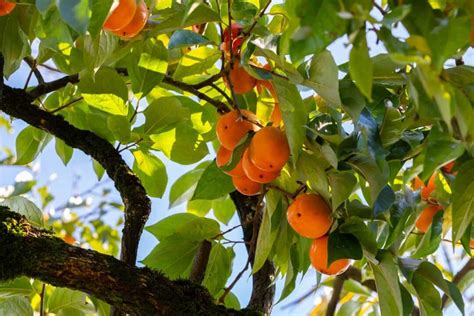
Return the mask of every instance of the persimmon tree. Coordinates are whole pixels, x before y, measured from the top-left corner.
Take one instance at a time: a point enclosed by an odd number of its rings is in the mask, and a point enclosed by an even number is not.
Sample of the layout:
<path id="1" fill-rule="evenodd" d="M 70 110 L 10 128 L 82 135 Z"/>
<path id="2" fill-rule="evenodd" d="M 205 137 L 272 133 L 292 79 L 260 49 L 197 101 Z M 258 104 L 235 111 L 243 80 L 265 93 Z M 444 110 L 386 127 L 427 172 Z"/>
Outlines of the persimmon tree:
<path id="1" fill-rule="evenodd" d="M 117 203 L 105 189 L 90 214 L 69 218 L 45 217 L 45 210 L 54 198 L 47 186 L 30 179 L 1 192 L 0 221 L 0 309 L 5 314 L 114 315 L 241 315 L 269 314 L 275 302 L 283 300 L 295 290 L 297 279 L 315 267 L 318 278 L 309 294 L 323 286 L 332 288 L 331 294 L 313 309 L 313 315 L 342 313 L 364 315 L 441 315 L 449 303 L 465 314 L 463 292 L 472 280 L 474 263 L 471 257 L 474 209 L 474 75 L 471 46 L 474 42 L 474 7 L 471 1 L 386 0 L 382 1 L 322 0 L 210 0 L 206 1 L 136 0 L 1 0 L 0 5 L 0 125 L 9 129 L 14 119 L 28 124 L 16 136 L 16 154 L 5 149 L 1 164 L 31 166 L 50 141 L 66 166 L 77 149 L 93 159 L 92 167 L 100 179 L 105 173 L 122 199 Z M 146 224 L 152 208 L 150 198 L 162 198 L 168 187 L 170 208 L 186 203 L 187 212 L 171 215 L 158 222 Z M 138 245 L 144 228 L 159 241 L 143 260 L 144 267 L 136 267 Z M 239 301 L 232 289 L 244 274 L 251 274 L 252 290 L 249 304 Z M 167 161 L 194 166 L 173 183 L 168 183 Z M 23 88 L 14 87 L 7 80 L 26 65 L 30 68 Z M 349 54 L 348 63 L 336 65 L 332 45 L 342 43 Z M 233 264 L 236 243 L 244 243 L 248 256 L 244 267 Z M 123 219 L 113 224 L 103 216 L 114 209 L 123 210 Z M 63 207 L 90 207 L 80 195 Z M 225 235 L 236 229 L 242 230 L 243 241 L 229 241 Z M 370 51 L 374 44 L 383 48 L 384 53 L 375 55 Z M 240 218 L 238 227 L 227 226 L 233 216 Z M 275 283 L 284 286 L 280 297 L 275 297 Z M 446 260 L 439 260 L 442 249 Z"/>

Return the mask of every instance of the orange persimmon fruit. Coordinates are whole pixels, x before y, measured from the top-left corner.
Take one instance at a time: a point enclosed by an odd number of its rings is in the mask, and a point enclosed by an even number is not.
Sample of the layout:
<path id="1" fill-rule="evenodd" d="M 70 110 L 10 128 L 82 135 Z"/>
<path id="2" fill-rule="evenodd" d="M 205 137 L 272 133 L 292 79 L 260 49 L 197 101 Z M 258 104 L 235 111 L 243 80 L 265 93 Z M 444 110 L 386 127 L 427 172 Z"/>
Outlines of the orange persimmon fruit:
<path id="1" fill-rule="evenodd" d="M 242 164 L 243 170 L 246 176 L 251 180 L 258 183 L 268 183 L 272 181 L 278 177 L 280 173 L 280 171 L 274 172 L 269 172 L 261 170 L 255 166 L 253 164 L 250 160 L 248 154 L 248 150 L 249 149 L 245 150 L 244 154 L 241 160 Z"/>
<path id="2" fill-rule="evenodd" d="M 328 232 L 332 224 L 331 211 L 330 207 L 320 195 L 310 193 L 298 195 L 288 208 L 287 213 L 287 220 L 291 227 L 300 235 L 307 238 L 320 238 Z"/>
<path id="3" fill-rule="evenodd" d="M 220 146 L 217 152 L 216 157 L 216 163 L 219 168 L 220 168 L 227 164 L 230 160 L 232 155 L 232 151 L 225 148 L 226 147 Z M 232 170 L 228 171 L 223 172 L 231 176 L 238 177 L 243 176 L 245 175 L 242 164 L 242 158 L 239 162 Z"/>
<path id="4" fill-rule="evenodd" d="M 423 209 L 423 210 L 416 221 L 415 225 L 418 229 L 420 231 L 424 233 L 426 233 L 431 225 L 434 217 L 436 213 L 438 213 L 442 208 L 438 205 L 430 205 Z"/>
<path id="5" fill-rule="evenodd" d="M 136 0 L 120 0 L 118 5 L 107 18 L 104 24 L 104 29 L 111 31 L 117 31 L 125 27 L 131 22 L 134 17 L 137 7 Z"/>
<path id="6" fill-rule="evenodd" d="M 229 79 L 232 84 L 233 91 L 237 94 L 243 94 L 247 93 L 253 89 L 257 83 L 257 79 L 248 74 L 246 70 L 242 67 L 238 61 L 234 61 L 233 68 L 230 70 L 228 78 L 224 75 L 224 81 L 227 87 L 227 88 L 231 89 L 231 85 L 228 81 Z"/>
<path id="7" fill-rule="evenodd" d="M 258 183 L 251 180 L 247 177 L 244 175 L 245 176 L 237 177 L 232 177 L 232 180 L 233 184 L 237 191 L 238 191 L 244 195 L 249 196 L 258 195 L 261 191 L 261 184 Z"/>
<path id="8" fill-rule="evenodd" d="M 258 126 L 240 117 L 239 112 L 235 110 L 225 114 L 219 118 L 216 128 L 217 137 L 222 146 L 229 150 L 233 150 L 242 138 L 250 131 L 254 131 L 258 130 Z M 243 115 L 250 120 L 254 121 L 258 120 L 256 116 L 252 112 L 245 110 L 241 110 L 242 115 Z"/>
<path id="9" fill-rule="evenodd" d="M 275 172 L 280 171 L 289 159 L 290 151 L 289 144 L 285 134 L 277 127 L 268 126 L 257 131 L 252 140 L 249 147 L 249 155 L 250 159 L 255 166 L 264 171 Z"/>
<path id="10" fill-rule="evenodd" d="M 330 275 L 337 275 L 342 273 L 349 267 L 350 263 L 350 259 L 340 259 L 333 261 L 328 267 L 328 236 L 324 236 L 318 239 L 314 239 L 310 249 L 310 260 L 314 268 L 318 271 L 325 274 Z"/>
<path id="11" fill-rule="evenodd" d="M 148 9 L 145 2 L 142 0 L 138 6 L 132 19 L 127 25 L 120 29 L 112 32 L 117 35 L 123 39 L 130 39 L 138 35 L 142 31 L 146 24 L 148 19 L 149 14 Z"/>

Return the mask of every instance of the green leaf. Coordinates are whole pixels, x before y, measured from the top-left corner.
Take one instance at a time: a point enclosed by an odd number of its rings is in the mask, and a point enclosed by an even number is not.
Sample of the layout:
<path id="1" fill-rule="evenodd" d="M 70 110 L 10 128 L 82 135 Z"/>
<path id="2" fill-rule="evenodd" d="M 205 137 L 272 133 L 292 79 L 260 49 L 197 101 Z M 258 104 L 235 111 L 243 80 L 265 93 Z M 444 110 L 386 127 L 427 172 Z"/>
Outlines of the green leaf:
<path id="1" fill-rule="evenodd" d="M 48 300 L 48 312 L 52 313 L 56 313 L 63 311 L 67 309 L 76 309 L 85 312 L 94 312 L 93 305 L 86 302 L 86 296 L 84 293 L 65 288 L 61 288 L 57 287 L 59 288 L 55 288 Z"/>
<path id="2" fill-rule="evenodd" d="M 377 197 L 374 204 L 374 218 L 375 218 L 380 214 L 386 211 L 392 206 L 395 201 L 395 194 L 393 190 L 389 185 L 385 185 L 380 192 Z"/>
<path id="3" fill-rule="evenodd" d="M 51 138 L 51 136 L 43 131 L 31 126 L 28 126 L 20 132 L 17 137 L 16 142 L 16 159 L 15 164 L 20 165 L 25 165 L 31 162 L 36 159 L 39 154 L 48 143 Z"/>
<path id="4" fill-rule="evenodd" d="M 43 14 L 45 14 L 52 5 L 54 1 L 55 0 L 36 0 L 35 3 L 38 10 L 39 11 Z"/>
<path id="5" fill-rule="evenodd" d="M 133 48 L 133 53 L 129 55 L 126 61 L 128 73 L 132 85 L 132 90 L 137 96 L 139 98 L 146 96 L 162 81 L 167 70 L 168 53 L 162 42 L 150 39 L 145 42 L 145 45 Z"/>
<path id="6" fill-rule="evenodd" d="M 113 135 L 115 139 L 124 144 L 128 143 L 130 139 L 131 135 L 131 124 L 130 119 L 126 116 L 109 115 L 107 118 L 107 126 Z"/>
<path id="7" fill-rule="evenodd" d="M 402 121 L 403 118 L 400 112 L 395 108 L 391 106 L 385 106 L 385 113 L 382 124 L 381 124 L 379 133 L 380 137 L 383 147 L 387 147 L 394 144 L 399 141 L 401 137 L 403 132 Z"/>
<path id="8" fill-rule="evenodd" d="M 353 120 L 357 120 L 361 112 L 366 106 L 366 102 L 364 97 L 356 86 L 352 80 L 346 79 L 340 80 L 339 91 L 340 95 L 343 109 L 351 116 Z"/>
<path id="9" fill-rule="evenodd" d="M 336 260 L 341 259 L 345 259 L 349 258 L 351 259 L 360 260 L 363 256 L 362 248 L 360 243 L 358 239 L 354 235 L 336 232 L 329 233 L 328 244 L 328 265 L 329 265 Z"/>
<path id="10" fill-rule="evenodd" d="M 0 315 L 23 316 L 33 316 L 34 312 L 31 306 L 30 300 L 26 297 L 15 297 L 8 299 L 4 300 L 0 300 Z"/>
<path id="11" fill-rule="evenodd" d="M 270 190 L 267 194 L 267 202 L 259 232 L 257 240 L 256 251 L 253 267 L 253 273 L 255 273 L 261 269 L 270 254 L 272 248 L 277 236 L 279 226 L 281 221 L 286 219 L 281 217 L 284 212 L 282 203 L 280 199 L 280 195 Z"/>
<path id="12" fill-rule="evenodd" d="M 207 218 L 201 217 L 188 213 L 178 213 L 165 218 L 153 225 L 146 227 L 146 230 L 155 236 L 160 241 L 170 237 L 175 236 L 184 239 L 195 241 L 200 241 L 213 238 L 220 233 L 219 224 L 214 220 Z"/>
<path id="13" fill-rule="evenodd" d="M 372 99 L 372 92 L 373 70 L 372 60 L 370 58 L 368 50 L 367 43 L 365 37 L 358 42 L 354 44 L 353 48 L 351 49 L 349 63 L 349 69 L 351 77 L 354 80 L 355 84 L 359 89 L 367 98 L 370 102 Z"/>
<path id="14" fill-rule="evenodd" d="M 215 242 L 214 241 L 211 251 L 203 282 L 201 283 L 209 290 L 210 294 L 216 297 L 219 292 L 225 287 L 226 283 L 232 272 L 232 262 L 235 255 L 232 248 L 226 248 L 219 243 Z"/>
<path id="15" fill-rule="evenodd" d="M 65 144 L 61 139 L 57 138 L 56 137 L 55 145 L 55 149 L 57 154 L 61 159 L 65 166 L 67 166 L 67 165 L 71 159 L 73 154 L 73 148 Z"/>
<path id="16" fill-rule="evenodd" d="M 94 159 L 92 159 L 93 169 L 96 175 L 98 180 L 100 181 L 105 173 L 105 170 L 101 164 Z"/>
<path id="17" fill-rule="evenodd" d="M 212 205 L 213 213 L 216 219 L 220 221 L 222 223 L 227 225 L 232 218 L 235 213 L 235 206 L 233 202 L 230 198 L 227 198 L 223 199 L 217 199 L 212 201 Z"/>
<path id="18" fill-rule="evenodd" d="M 301 148 L 305 139 L 305 131 L 304 127 L 307 122 L 307 114 L 300 94 L 295 85 L 290 83 L 287 80 L 274 76 L 273 83 L 277 93 L 282 114 L 283 119 L 286 129 L 286 134 L 290 147 L 293 164 L 297 162 Z"/>
<path id="19" fill-rule="evenodd" d="M 150 196 L 155 197 L 161 198 L 165 191 L 168 179 L 165 166 L 161 160 L 157 157 L 149 152 L 141 150 L 135 150 L 132 152 L 135 159 L 133 167 L 133 170 L 137 175 L 140 179 L 147 192 Z"/>
<path id="20" fill-rule="evenodd" d="M 469 160 L 459 168 L 457 177 L 455 179 L 452 188 L 452 219 L 453 239 L 453 243 L 457 242 L 462 236 L 474 219 L 474 182 L 471 180 L 474 179 L 474 160 Z"/>
<path id="21" fill-rule="evenodd" d="M 0 301 L 6 299 L 18 296 L 28 296 L 34 293 L 34 291 L 29 279 L 25 277 L 21 277 L 16 279 L 0 283 Z"/>
<path id="22" fill-rule="evenodd" d="M 380 170 L 375 161 L 371 159 L 368 155 L 360 154 L 356 154 L 347 161 L 350 166 L 362 175 L 369 183 L 370 195 L 373 203 L 375 203 L 379 194 L 385 186 L 387 181 L 387 177 L 382 174 Z"/>
<path id="23" fill-rule="evenodd" d="M 97 36 L 100 32 L 105 21 L 109 13 L 113 0 L 91 0 L 90 4 L 91 8 L 91 15 L 88 30 L 93 37 Z M 37 4 L 38 7 L 38 1 Z"/>
<path id="24" fill-rule="evenodd" d="M 196 169 L 190 171 L 178 178 L 172 186 L 170 190 L 169 199 L 169 208 L 173 208 L 190 199 L 194 193 L 197 183 L 201 176 L 204 170 L 208 163 L 204 163 L 199 165 Z"/>
<path id="25" fill-rule="evenodd" d="M 4 67 L 3 71 L 6 78 L 7 78 L 17 70 L 23 58 L 30 55 L 30 47 L 27 41 L 27 37 L 22 30 L 18 22 L 19 19 L 15 16 L 15 11 L 13 13 L 3 17 L 0 17 L 0 50 L 4 58 Z"/>
<path id="26" fill-rule="evenodd" d="M 329 200 L 329 188 L 326 174 L 325 169 L 326 163 L 323 157 L 318 153 L 319 148 L 317 147 L 313 151 L 313 155 L 309 154 L 308 151 L 302 151 L 298 160 L 296 164 L 296 173 L 298 177 L 297 181 L 298 180 L 308 185 L 311 191 L 319 193 L 325 200 Z"/>
<path id="27" fill-rule="evenodd" d="M 122 78 L 118 75 L 116 71 L 110 68 L 102 68 L 96 73 L 94 78 L 88 77 L 82 78 L 78 85 L 82 96 L 88 104 L 98 109 L 111 114 L 124 116 L 128 114 L 128 109 L 126 102 L 128 99 L 128 90 L 126 85 Z"/>
<path id="28" fill-rule="evenodd" d="M 184 78 L 192 75 L 201 74 L 212 67 L 219 60 L 221 56 L 221 52 L 216 48 L 211 48 L 206 46 L 202 46 L 192 50 L 186 54 L 181 58 L 175 71 L 172 77 L 176 80 L 181 80 Z"/>
<path id="29" fill-rule="evenodd" d="M 389 252 L 385 251 L 380 251 L 378 257 L 379 261 L 378 265 L 370 261 L 369 264 L 374 274 L 376 286 L 380 304 L 381 316 L 403 315 L 403 311 L 402 298 L 399 285 L 398 270 L 395 260 Z"/>
<path id="30" fill-rule="evenodd" d="M 339 230 L 341 233 L 350 234 L 354 235 L 358 240 L 364 249 L 371 254 L 374 255 L 377 253 L 377 248 L 378 248 L 376 239 L 373 233 L 362 220 L 358 217 L 352 216 L 345 220 L 345 221 L 340 227 L 339 225 Z"/>
<path id="31" fill-rule="evenodd" d="M 436 316 L 442 316 L 441 307 L 441 298 L 438 291 L 435 288 L 432 283 L 415 273 L 413 278 L 412 283 L 417 293 L 417 296 L 419 300 L 420 311 L 420 315 L 425 316 L 431 315 Z"/>
<path id="32" fill-rule="evenodd" d="M 33 224 L 39 227 L 44 227 L 44 223 L 42 211 L 32 202 L 26 198 L 21 196 L 13 196 L 5 199 L 0 203 L 0 205 L 9 207 L 8 208 L 12 211 L 20 214 L 26 217 L 27 220 Z"/>
<path id="33" fill-rule="evenodd" d="M 331 53 L 325 50 L 313 57 L 308 72 L 310 77 L 302 83 L 312 88 L 332 106 L 337 108 L 341 103 L 339 92 L 338 68 Z"/>
<path id="34" fill-rule="evenodd" d="M 144 112 L 145 118 L 145 123 L 143 127 L 144 133 L 148 135 L 153 134 L 157 134 L 164 130 L 168 130 L 175 127 L 179 123 L 189 120 L 190 116 L 190 112 L 188 108 L 184 107 L 176 97 L 164 97 L 156 99 L 151 103 L 148 106 Z"/>
<path id="35" fill-rule="evenodd" d="M 171 36 L 168 45 L 168 49 L 180 48 L 185 47 L 202 44 L 206 44 L 210 42 L 207 38 L 195 32 L 188 30 L 176 30 Z"/>
<path id="36" fill-rule="evenodd" d="M 410 13 L 411 9 L 411 5 L 407 4 L 408 5 L 400 5 L 395 7 L 387 14 L 383 17 L 382 24 L 386 26 L 387 28 L 391 28 L 393 24 L 394 24 L 402 20 Z"/>
<path id="37" fill-rule="evenodd" d="M 464 315 L 464 304 L 462 296 L 459 290 L 456 285 L 444 279 L 441 271 L 433 264 L 427 261 L 423 261 L 419 266 L 416 271 L 416 273 L 423 277 L 443 291 L 448 297 L 452 298 L 461 313 Z"/>
<path id="38" fill-rule="evenodd" d="M 222 197 L 235 190 L 231 179 L 232 178 L 222 172 L 217 166 L 214 160 L 204 171 L 196 187 L 195 191 L 191 200 L 195 200 L 202 199 L 211 200 L 216 199 Z"/>
<path id="39" fill-rule="evenodd" d="M 172 161 L 182 164 L 192 164 L 198 162 L 202 159 L 209 153 L 207 145 L 202 135 L 200 135 L 188 122 L 184 122 L 177 125 L 174 129 L 158 134 L 154 134 L 149 137 L 153 143 L 151 149 L 160 150 Z"/>
<path id="40" fill-rule="evenodd" d="M 433 59 L 432 62 L 433 66 L 438 70 L 442 68 L 445 61 L 457 53 L 460 48 L 469 44 L 469 38 L 471 30 L 470 21 L 469 17 L 464 16 L 462 17 L 454 17 L 447 19 L 447 18 L 430 31 L 428 36 L 427 41 L 431 49 Z"/>
<path id="41" fill-rule="evenodd" d="M 166 274 L 170 279 L 187 278 L 189 275 L 194 257 L 199 247 L 200 242 L 194 240 L 184 239 L 174 235 L 160 240 L 160 242 L 142 262 L 148 267 L 159 270 Z"/>
<path id="42" fill-rule="evenodd" d="M 331 186 L 332 191 L 332 211 L 336 210 L 345 200 L 347 200 L 352 193 L 357 183 L 357 179 L 352 172 L 346 171 L 340 172 L 332 172 L 328 174 L 329 182 Z"/>
<path id="43" fill-rule="evenodd" d="M 427 180 L 432 175 L 434 171 L 448 162 L 456 159 L 462 155 L 464 151 L 464 146 L 450 137 L 451 136 L 435 125 L 431 130 L 427 138 L 427 147 L 425 153 L 425 157 L 423 165 L 423 171 L 421 175 L 422 180 Z"/>
<path id="44" fill-rule="evenodd" d="M 89 0 L 59 0 L 58 6 L 62 17 L 67 24 L 71 26 L 74 30 L 80 34 L 85 34 L 88 28 L 89 22 Z"/>

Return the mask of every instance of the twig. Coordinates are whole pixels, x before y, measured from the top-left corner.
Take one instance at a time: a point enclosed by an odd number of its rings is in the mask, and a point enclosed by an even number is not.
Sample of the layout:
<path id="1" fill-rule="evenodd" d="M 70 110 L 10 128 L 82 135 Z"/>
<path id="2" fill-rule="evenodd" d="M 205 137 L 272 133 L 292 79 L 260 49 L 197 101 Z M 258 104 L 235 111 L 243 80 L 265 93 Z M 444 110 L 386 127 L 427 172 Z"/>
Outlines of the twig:
<path id="1" fill-rule="evenodd" d="M 40 309 L 39 314 L 40 316 L 44 316 L 44 300 L 46 284 L 44 283 L 43 282 L 42 287 L 40 294 Z"/>
<path id="2" fill-rule="evenodd" d="M 143 141 L 143 138 L 141 138 L 139 139 L 133 143 L 128 145 L 127 145 L 119 150 L 117 151 L 120 153 L 137 145 L 142 141 Z"/>
<path id="3" fill-rule="evenodd" d="M 233 102 L 233 101 L 224 90 L 219 87 L 214 83 L 211 83 L 208 85 L 220 93 L 226 99 L 229 104 L 232 104 Z"/>
<path id="4" fill-rule="evenodd" d="M 229 286 L 224 289 L 224 293 L 219 297 L 218 301 L 220 304 L 224 303 L 225 298 L 232 289 L 240 279 L 250 266 L 250 256 L 246 263 L 244 267 L 239 273 Z"/>
<path id="5" fill-rule="evenodd" d="M 378 2 L 374 0 L 373 3 L 375 8 L 377 8 L 383 16 L 385 16 L 387 12 L 377 3 Z"/>
<path id="6" fill-rule="evenodd" d="M 210 239 L 218 239 L 218 238 L 223 236 L 228 233 L 242 226 L 242 224 L 238 224 L 240 225 L 237 225 L 217 235 Z"/>
<path id="7" fill-rule="evenodd" d="M 39 84 L 43 84 L 45 82 L 43 77 L 41 73 L 37 68 L 38 65 L 36 60 L 30 57 L 25 57 L 23 60 L 28 64 L 31 69 L 31 71 L 25 84 L 24 90 L 26 89 L 28 84 L 31 77 L 31 73 L 35 73 L 34 74 Z"/>
<path id="8" fill-rule="evenodd" d="M 282 193 L 289 198 L 293 199 L 293 194 L 277 186 L 272 184 L 268 184 L 267 187 L 270 189 L 272 189 Z"/>
<path id="9" fill-rule="evenodd" d="M 80 97 L 80 98 L 73 100 L 72 100 L 69 102 L 68 102 L 62 106 L 59 107 L 55 109 L 50 112 L 51 113 L 53 114 L 58 112 L 70 106 L 75 103 L 80 101 L 83 100 L 83 97 Z"/>

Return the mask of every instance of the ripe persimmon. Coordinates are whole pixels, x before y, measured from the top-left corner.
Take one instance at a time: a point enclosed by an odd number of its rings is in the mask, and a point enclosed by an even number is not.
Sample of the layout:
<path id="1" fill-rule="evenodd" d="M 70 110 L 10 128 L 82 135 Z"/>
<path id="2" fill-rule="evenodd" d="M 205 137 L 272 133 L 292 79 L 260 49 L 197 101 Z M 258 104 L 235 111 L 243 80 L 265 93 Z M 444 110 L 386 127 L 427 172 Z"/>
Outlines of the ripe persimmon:
<path id="1" fill-rule="evenodd" d="M 249 157 L 253 164 L 258 168 L 265 171 L 274 172 L 281 170 L 288 160 L 289 159 L 290 149 L 286 136 L 279 128 L 271 126 L 267 126 L 257 132 L 251 142 L 249 148 Z"/>
<path id="2" fill-rule="evenodd" d="M 136 0 L 120 0 L 118 5 L 111 13 L 106 20 L 104 24 L 104 29 L 111 31 L 117 31 L 125 27 L 131 22 L 134 17 L 137 7 Z"/>
<path id="3" fill-rule="evenodd" d="M 63 239 L 65 242 L 72 245 L 73 244 L 77 241 L 76 240 L 72 235 L 68 234 L 66 234 Z"/>
<path id="4" fill-rule="evenodd" d="M 328 267 L 328 236 L 324 236 L 318 239 L 314 239 L 310 249 L 310 260 L 314 268 L 318 271 L 325 274 L 330 275 L 337 275 L 342 273 L 349 267 L 350 263 L 350 259 L 339 259 L 332 262 Z"/>
<path id="5" fill-rule="evenodd" d="M 272 126 L 279 127 L 282 121 L 282 113 L 280 108 L 279 103 L 275 103 L 274 108 L 271 115 L 270 120 L 272 122 Z"/>
<path id="6" fill-rule="evenodd" d="M 278 177 L 280 173 L 279 171 L 275 172 L 269 172 L 261 170 L 252 164 L 252 163 L 249 158 L 248 151 L 248 150 L 249 149 L 245 150 L 244 154 L 241 160 L 242 164 L 243 170 L 246 176 L 251 180 L 258 183 L 268 183 L 272 181 Z"/>
<path id="7" fill-rule="evenodd" d="M 252 90 L 255 86 L 257 82 L 255 78 L 248 74 L 246 70 L 242 67 L 238 61 L 235 61 L 232 68 L 229 73 L 229 79 L 231 82 L 233 91 L 237 94 L 244 94 Z M 224 82 L 229 89 L 232 87 L 228 81 L 227 76 L 224 76 Z"/>
<path id="8" fill-rule="evenodd" d="M 16 3 L 2 0 L 0 0 L 0 16 L 4 16 L 9 14 L 13 11 L 16 6 Z"/>
<path id="9" fill-rule="evenodd" d="M 256 195 L 260 193 L 261 191 L 261 184 L 254 182 L 244 175 L 245 176 L 237 177 L 232 177 L 232 181 L 236 190 L 243 194 L 243 195 L 250 196 Z"/>
<path id="10" fill-rule="evenodd" d="M 332 224 L 331 214 L 331 210 L 327 204 L 321 196 L 316 194 L 308 193 L 297 196 L 287 209 L 287 220 L 291 227 L 300 235 L 307 238 L 318 238 L 326 234 L 329 230 Z"/>
<path id="11" fill-rule="evenodd" d="M 430 178 L 427 187 L 424 183 L 418 176 L 412 181 L 412 186 L 414 190 L 422 189 L 421 190 L 421 197 L 424 201 L 429 199 L 431 194 L 435 189 L 435 182 L 437 175 L 436 171 Z"/>
<path id="12" fill-rule="evenodd" d="M 142 0 L 136 9 L 135 13 L 131 21 L 124 27 L 116 31 L 113 31 L 113 33 L 119 36 L 123 39 L 130 39 L 134 37 L 139 34 L 146 24 L 149 14 L 148 9 L 145 2 Z"/>
<path id="13" fill-rule="evenodd" d="M 438 205 L 429 205 L 422 211 L 415 224 L 418 229 L 419 230 L 424 233 L 426 233 L 431 225 L 434 217 L 436 213 L 438 213 L 442 208 Z"/>
<path id="14" fill-rule="evenodd" d="M 233 152 L 229 150 L 222 146 L 220 146 L 217 152 L 216 157 L 216 163 L 219 168 L 220 168 L 227 164 L 231 158 Z M 227 175 L 238 177 L 243 176 L 245 175 L 242 164 L 242 158 L 237 165 L 236 164 L 235 168 L 230 171 L 224 171 Z"/>
<path id="15" fill-rule="evenodd" d="M 254 131 L 258 130 L 258 126 L 240 117 L 239 111 L 235 110 L 221 116 L 217 123 L 216 129 L 217 137 L 222 146 L 229 150 L 233 150 L 242 138 L 250 131 Z M 245 110 L 240 110 L 241 114 L 248 118 L 249 120 L 254 121 L 258 121 L 257 117 L 252 112 Z"/>
<path id="16" fill-rule="evenodd" d="M 429 199 L 431 194 L 435 189 L 435 182 L 437 175 L 436 171 L 430 178 L 428 182 L 428 185 L 424 186 L 421 190 L 421 196 L 423 200 L 427 200 Z"/>

